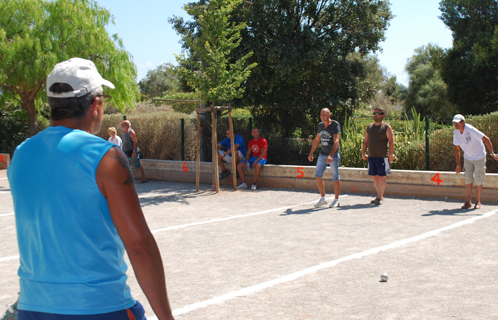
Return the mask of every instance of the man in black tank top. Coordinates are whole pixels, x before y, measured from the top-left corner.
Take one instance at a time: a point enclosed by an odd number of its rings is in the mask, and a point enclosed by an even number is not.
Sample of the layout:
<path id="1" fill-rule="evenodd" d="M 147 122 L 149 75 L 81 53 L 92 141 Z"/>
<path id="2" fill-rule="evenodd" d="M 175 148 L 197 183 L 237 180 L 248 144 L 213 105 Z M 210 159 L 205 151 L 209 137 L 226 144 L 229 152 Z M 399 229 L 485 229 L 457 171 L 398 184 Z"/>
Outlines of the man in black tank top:
<path id="1" fill-rule="evenodd" d="M 384 109 L 380 107 L 373 111 L 374 122 L 368 125 L 364 137 L 362 152 L 362 158 L 366 161 L 368 161 L 368 174 L 373 177 L 375 188 L 376 188 L 377 196 L 371 203 L 377 205 L 383 204 L 383 196 L 387 183 L 387 173 L 390 173 L 390 164 L 394 159 L 394 136 L 393 131 L 390 125 L 383 122 L 384 114 Z M 365 154 L 368 148 L 368 155 Z"/>

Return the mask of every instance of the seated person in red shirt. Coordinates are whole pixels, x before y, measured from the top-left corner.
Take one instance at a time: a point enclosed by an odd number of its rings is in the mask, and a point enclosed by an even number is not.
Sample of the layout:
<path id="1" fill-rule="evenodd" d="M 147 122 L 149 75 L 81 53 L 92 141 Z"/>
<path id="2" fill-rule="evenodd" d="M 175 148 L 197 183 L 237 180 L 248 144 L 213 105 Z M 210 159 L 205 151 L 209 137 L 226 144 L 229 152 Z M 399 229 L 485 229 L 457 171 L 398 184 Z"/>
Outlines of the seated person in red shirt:
<path id="1" fill-rule="evenodd" d="M 245 175 L 242 169 L 247 167 L 247 170 L 249 170 L 253 167 L 257 168 L 256 169 L 254 182 L 251 188 L 252 190 L 256 190 L 257 182 L 259 178 L 261 168 L 267 163 L 267 149 L 268 147 L 267 140 L 259 136 L 259 131 L 257 128 L 253 128 L 251 134 L 253 139 L 249 142 L 245 160 L 237 165 L 237 170 L 240 176 L 242 183 L 238 187 L 246 190 Z"/>

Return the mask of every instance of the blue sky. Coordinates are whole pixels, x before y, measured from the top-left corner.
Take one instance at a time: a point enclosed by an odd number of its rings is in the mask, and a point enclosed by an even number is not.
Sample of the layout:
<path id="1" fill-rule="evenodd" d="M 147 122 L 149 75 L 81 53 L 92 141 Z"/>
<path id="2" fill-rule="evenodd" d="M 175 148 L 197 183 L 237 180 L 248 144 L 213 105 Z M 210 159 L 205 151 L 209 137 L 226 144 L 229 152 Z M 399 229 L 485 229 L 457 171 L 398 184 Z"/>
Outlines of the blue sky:
<path id="1" fill-rule="evenodd" d="M 117 33 L 124 43 L 125 49 L 131 53 L 138 70 L 138 81 L 145 77 L 148 70 L 152 69 L 165 62 L 176 64 L 174 54 L 181 53 L 180 37 L 176 33 L 168 22 L 168 18 L 175 16 L 181 16 L 185 19 L 190 19 L 183 9 L 183 5 L 191 1 L 181 0 L 143 0 L 139 1 L 123 0 L 97 0 L 99 5 L 110 10 L 115 19 L 115 24 L 107 27 L 109 34 Z M 408 85 L 408 77 L 404 70 L 405 63 L 413 54 L 415 48 L 432 43 L 447 49 L 452 46 L 451 32 L 438 17 L 441 13 L 438 8 L 440 0 L 391 0 L 391 10 L 395 16 L 386 34 L 386 41 L 381 44 L 383 51 L 377 53 L 381 63 L 391 75 L 396 75 L 399 82 Z"/>

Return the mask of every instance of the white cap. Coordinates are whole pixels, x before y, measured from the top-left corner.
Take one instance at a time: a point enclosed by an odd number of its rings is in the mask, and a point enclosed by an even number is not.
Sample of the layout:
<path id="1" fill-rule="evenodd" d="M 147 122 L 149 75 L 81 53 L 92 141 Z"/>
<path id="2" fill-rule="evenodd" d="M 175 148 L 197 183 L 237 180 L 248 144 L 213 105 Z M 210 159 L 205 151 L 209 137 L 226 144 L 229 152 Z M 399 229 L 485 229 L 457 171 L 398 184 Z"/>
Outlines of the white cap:
<path id="1" fill-rule="evenodd" d="M 92 61 L 79 58 L 72 58 L 57 64 L 47 78 L 47 97 L 60 98 L 81 97 L 97 89 L 103 85 L 114 90 L 115 86 L 111 82 L 102 78 L 95 65 Z M 74 91 L 70 92 L 58 93 L 50 92 L 49 88 L 55 83 L 64 83 L 70 85 Z"/>
<path id="2" fill-rule="evenodd" d="M 465 119 L 463 115 L 459 114 L 458 114 L 456 115 L 455 115 L 452 121 L 452 122 L 456 122 L 465 121 Z"/>

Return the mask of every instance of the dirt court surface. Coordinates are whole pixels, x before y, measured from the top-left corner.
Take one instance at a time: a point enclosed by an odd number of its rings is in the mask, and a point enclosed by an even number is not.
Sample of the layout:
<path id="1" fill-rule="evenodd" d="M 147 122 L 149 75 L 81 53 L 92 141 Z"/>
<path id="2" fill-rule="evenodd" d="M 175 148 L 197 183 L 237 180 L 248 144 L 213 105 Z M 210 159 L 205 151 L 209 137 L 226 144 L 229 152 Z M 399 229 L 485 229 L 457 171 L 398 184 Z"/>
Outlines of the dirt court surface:
<path id="1" fill-rule="evenodd" d="M 261 189 L 236 191 L 224 187 L 219 194 L 212 192 L 210 185 L 201 185 L 201 192 L 195 192 L 195 184 L 152 181 L 137 186 L 144 213 L 161 250 L 170 300 L 176 319 L 432 319 L 498 319 L 498 204 L 485 202 L 480 210 L 460 210 L 463 201 L 387 196 L 382 206 L 369 205 L 372 195 L 349 194 L 340 196 L 340 208 L 313 208 L 319 197 L 318 192 Z M 19 264 L 14 211 L 5 169 L 0 172 L 0 315 L 6 305 L 15 302 L 19 288 L 17 272 Z M 133 296 L 143 304 L 149 319 L 156 319 L 129 266 L 129 283 Z M 388 282 L 380 282 L 381 273 L 388 273 Z"/>

